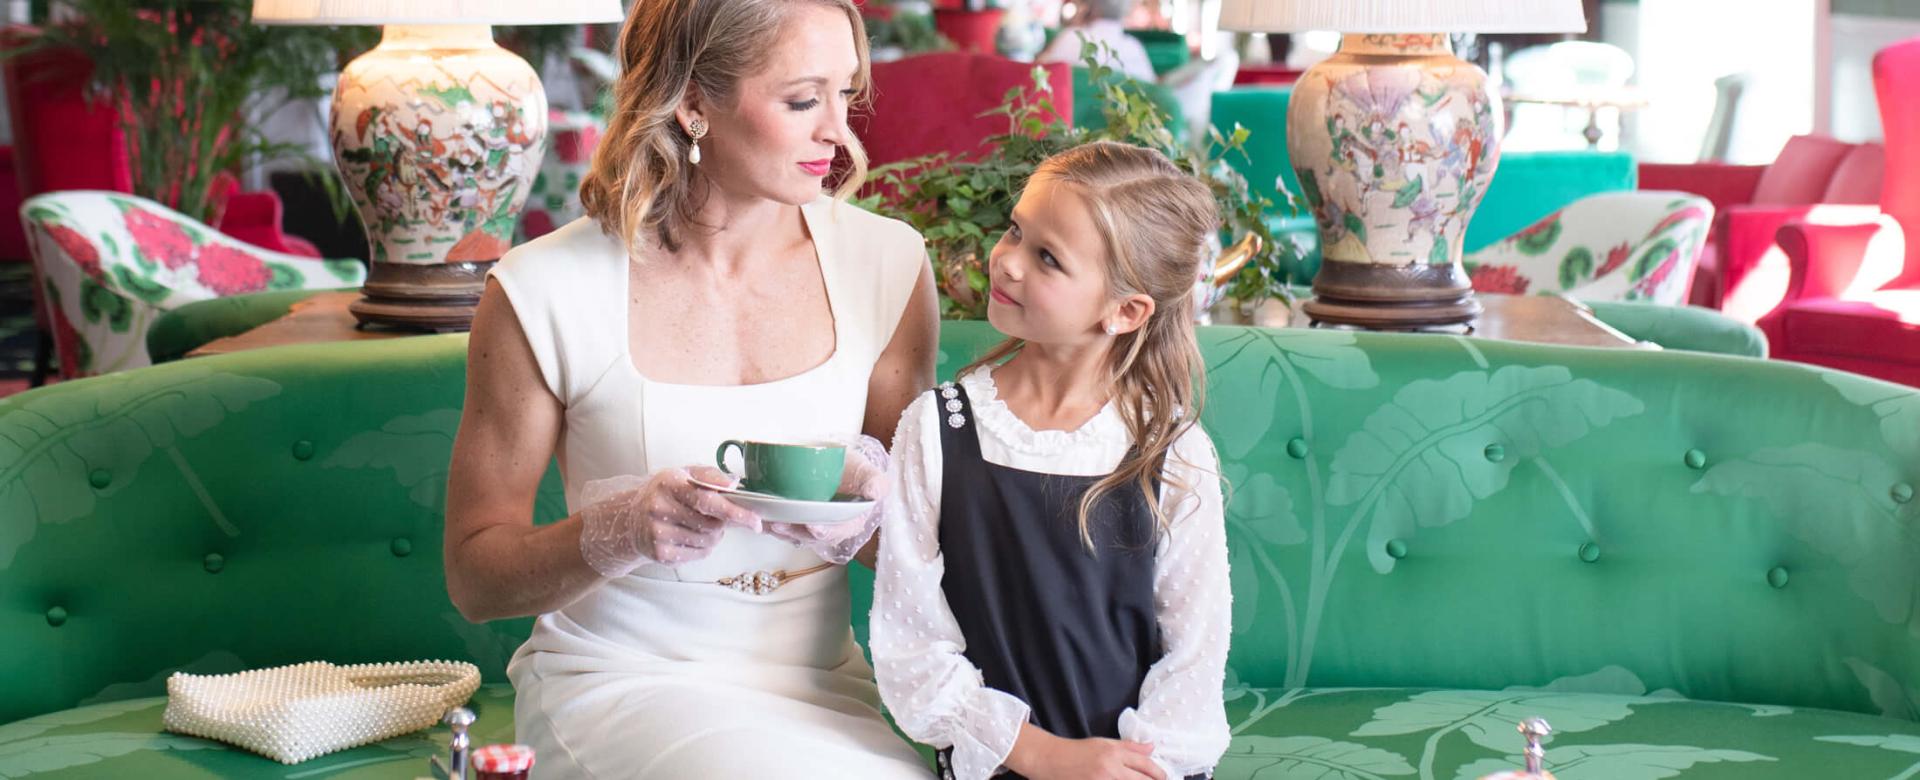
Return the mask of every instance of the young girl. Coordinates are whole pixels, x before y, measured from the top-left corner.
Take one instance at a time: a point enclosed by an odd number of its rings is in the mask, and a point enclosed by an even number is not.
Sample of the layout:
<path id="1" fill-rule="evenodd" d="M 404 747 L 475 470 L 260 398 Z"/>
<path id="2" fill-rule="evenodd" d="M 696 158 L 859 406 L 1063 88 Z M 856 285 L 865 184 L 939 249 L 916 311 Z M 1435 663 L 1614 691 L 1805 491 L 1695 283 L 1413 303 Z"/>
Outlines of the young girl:
<path id="1" fill-rule="evenodd" d="M 1006 771 L 1025 778 L 1181 778 L 1207 775 L 1230 743 L 1221 692 L 1229 637 L 1230 596 L 1217 456 L 1197 421 L 1203 375 L 1193 327 L 1191 291 L 1218 220 L 1209 190 L 1154 151 L 1103 141 L 1075 148 L 1041 164 L 1012 213 L 1012 226 L 991 252 L 990 322 L 1010 338 L 987 356 L 909 406 L 896 432 L 894 480 L 882 529 L 870 643 L 882 699 L 906 735 L 938 748 L 942 777 L 972 780 Z"/>

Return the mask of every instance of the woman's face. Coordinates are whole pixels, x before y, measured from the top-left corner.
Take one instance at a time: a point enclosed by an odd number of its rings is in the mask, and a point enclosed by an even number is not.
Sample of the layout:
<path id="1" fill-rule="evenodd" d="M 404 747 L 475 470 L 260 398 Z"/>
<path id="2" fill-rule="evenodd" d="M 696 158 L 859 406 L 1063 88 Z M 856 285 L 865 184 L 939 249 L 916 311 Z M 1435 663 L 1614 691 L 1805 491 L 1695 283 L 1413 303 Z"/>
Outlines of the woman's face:
<path id="1" fill-rule="evenodd" d="M 740 81 L 731 101 L 703 101 L 700 107 L 710 129 L 703 141 L 700 171 L 718 188 L 734 197 L 767 199 L 794 206 L 810 202 L 819 195 L 838 150 L 851 136 L 846 120 L 859 63 L 851 22 L 840 9 L 807 4 L 794 8 L 764 68 Z"/>

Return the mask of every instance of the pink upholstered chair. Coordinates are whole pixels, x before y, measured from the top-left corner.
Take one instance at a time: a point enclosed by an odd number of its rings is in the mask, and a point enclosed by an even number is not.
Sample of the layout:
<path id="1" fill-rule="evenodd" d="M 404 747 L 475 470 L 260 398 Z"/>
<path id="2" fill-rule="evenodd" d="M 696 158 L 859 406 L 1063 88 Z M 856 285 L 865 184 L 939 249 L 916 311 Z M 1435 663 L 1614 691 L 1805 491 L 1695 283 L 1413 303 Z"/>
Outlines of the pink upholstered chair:
<path id="1" fill-rule="evenodd" d="M 1714 308 L 1745 322 L 1756 322 L 1783 301 L 1787 282 L 1786 258 L 1774 240 L 1779 226 L 1805 216 L 1817 206 L 1832 214 L 1831 205 L 1861 205 L 1878 203 L 1884 152 L 1879 144 L 1853 144 L 1822 136 L 1803 135 L 1790 138 L 1773 163 L 1761 167 L 1712 163 L 1677 165 L 1647 164 L 1640 165 L 1640 188 L 1651 190 L 1679 190 L 1707 197 L 1719 214 L 1690 286 L 1689 303 Z"/>
<path id="2" fill-rule="evenodd" d="M 1874 210 L 1864 214 L 1854 211 L 1824 214 L 1818 210 L 1779 228 L 1777 238 L 1788 259 L 1790 275 L 1782 304 L 1758 323 L 1771 339 L 1776 357 L 1834 367 L 1920 387 L 1920 37 L 1889 46 L 1875 55 L 1872 71 L 1883 125 L 1885 178 Z"/>

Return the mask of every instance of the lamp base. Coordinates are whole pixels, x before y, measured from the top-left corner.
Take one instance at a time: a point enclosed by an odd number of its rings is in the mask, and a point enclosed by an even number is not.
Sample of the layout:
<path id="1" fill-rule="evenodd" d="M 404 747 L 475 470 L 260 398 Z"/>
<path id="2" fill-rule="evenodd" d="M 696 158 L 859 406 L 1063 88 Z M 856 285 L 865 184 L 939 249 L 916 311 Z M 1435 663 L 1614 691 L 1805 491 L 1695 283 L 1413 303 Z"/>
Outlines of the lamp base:
<path id="1" fill-rule="evenodd" d="M 1312 322 L 1380 330 L 1418 330 L 1471 323 L 1483 310 L 1473 296 L 1471 282 L 1458 264 L 1430 265 L 1424 264 L 1392 265 L 1328 262 L 1324 264 L 1314 281 L 1315 299 L 1305 303 L 1303 309 Z"/>
<path id="2" fill-rule="evenodd" d="M 402 329 L 447 332 L 468 330 L 484 288 L 484 280 L 494 261 L 425 265 L 376 263 L 371 266 L 368 279 L 362 289 L 362 297 L 349 305 L 349 310 L 362 325 L 383 325 Z"/>

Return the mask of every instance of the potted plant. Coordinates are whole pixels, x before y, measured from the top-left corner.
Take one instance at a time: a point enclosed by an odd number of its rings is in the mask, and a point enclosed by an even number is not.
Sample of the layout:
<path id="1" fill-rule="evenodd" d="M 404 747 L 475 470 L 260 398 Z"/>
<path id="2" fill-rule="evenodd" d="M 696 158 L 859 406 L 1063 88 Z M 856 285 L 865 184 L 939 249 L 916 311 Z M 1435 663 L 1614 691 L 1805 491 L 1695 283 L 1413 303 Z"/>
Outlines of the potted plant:
<path id="1" fill-rule="evenodd" d="M 1002 105 L 988 113 L 1007 117 L 1009 131 L 984 140 L 994 153 L 972 157 L 938 154 L 874 168 L 862 205 L 910 223 L 925 236 L 940 284 L 943 316 L 961 319 L 985 318 L 986 255 L 1008 227 L 1008 217 L 1017 195 L 1040 162 L 1061 151 L 1094 140 L 1113 140 L 1156 149 L 1212 188 L 1223 220 L 1222 271 L 1234 270 L 1225 295 L 1252 306 L 1273 299 L 1290 302 L 1291 269 L 1296 268 L 1298 249 L 1292 242 L 1278 241 L 1262 216 L 1277 208 L 1293 208 L 1291 195 L 1282 207 L 1250 191 L 1244 178 L 1226 163 L 1229 154 L 1242 154 L 1250 132 L 1238 126 L 1227 136 L 1209 128 L 1205 144 L 1191 145 L 1178 141 L 1166 126 L 1167 116 L 1134 82 L 1114 77 L 1106 58 L 1089 47 L 1084 56 L 1101 94 L 1085 96 L 1102 102 L 1107 123 L 1100 129 L 1070 128 L 1056 118 L 1044 69 L 1035 67 L 1032 87 L 1010 89 Z"/>
<path id="2" fill-rule="evenodd" d="M 338 72 L 343 55 L 370 48 L 378 31 L 372 28 L 266 27 L 251 24 L 251 0 L 62 0 L 60 20 L 28 31 L 4 56 L 17 56 L 56 47 L 83 51 L 92 64 L 91 88 L 114 108 L 124 129 L 134 194 L 154 200 L 201 221 L 215 222 L 222 194 L 216 182 L 253 161 L 298 154 L 299 146 L 269 139 L 249 122 L 291 101 L 324 98 L 328 93 L 322 77 Z M 326 165 L 315 165 L 314 172 L 323 173 L 338 216 L 344 217 L 348 203 Z"/>

